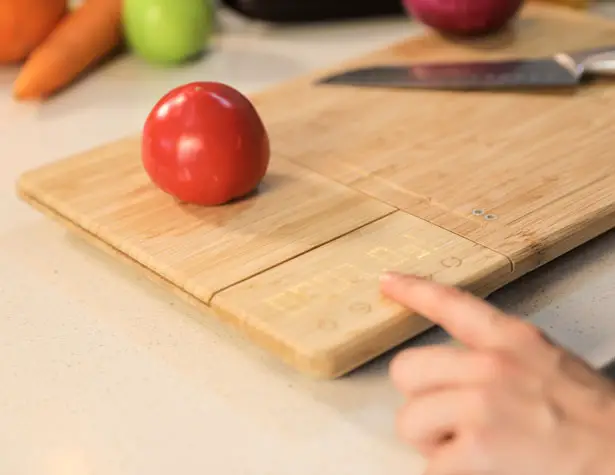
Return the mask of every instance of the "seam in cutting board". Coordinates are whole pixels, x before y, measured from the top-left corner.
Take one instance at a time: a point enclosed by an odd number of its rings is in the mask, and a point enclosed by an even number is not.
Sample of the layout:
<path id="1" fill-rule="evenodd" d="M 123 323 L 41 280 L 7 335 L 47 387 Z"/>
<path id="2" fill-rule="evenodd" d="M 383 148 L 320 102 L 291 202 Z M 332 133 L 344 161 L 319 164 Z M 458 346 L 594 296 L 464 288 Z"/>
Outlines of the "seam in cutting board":
<path id="1" fill-rule="evenodd" d="M 369 221 L 359 226 L 334 237 L 297 254 L 276 263 L 253 274 L 221 288 L 213 292 L 207 302 L 210 307 L 213 300 L 218 294 L 246 281 L 258 276 L 304 255 L 320 248 L 357 231 L 382 220 L 394 214 L 402 211 L 398 209 L 393 209 L 393 210 L 383 215 Z"/>
<path id="2" fill-rule="evenodd" d="M 514 273 L 516 269 L 514 261 L 508 256 L 497 250 L 476 241 L 445 227 L 416 215 L 376 196 L 373 196 L 359 189 L 353 187 L 330 176 L 321 174 L 319 171 L 312 169 L 287 157 L 280 153 L 279 157 L 311 173 L 315 173 L 344 187 L 349 190 L 362 195 L 372 200 L 375 200 L 393 208 L 397 211 L 402 212 L 431 225 L 439 228 L 471 243 L 489 250 L 499 255 L 507 260 L 510 266 L 510 272 Z M 401 189 L 402 192 L 410 194 L 419 198 L 425 197 L 407 190 Z M 450 213 L 449 209 L 443 206 L 437 206 L 444 211 Z M 363 176 L 380 179 L 370 174 L 368 174 Z"/>
<path id="3" fill-rule="evenodd" d="M 511 273 L 514 272 L 514 263 L 511 258 L 500 252 L 457 233 L 451 230 L 401 209 L 397 206 L 348 185 L 332 178 L 322 174 L 290 159 L 280 155 L 281 158 L 310 173 L 314 173 L 334 182 L 352 192 L 362 195 L 368 199 L 387 205 L 392 210 L 359 226 L 353 228 L 345 232 L 296 254 L 238 280 L 219 289 L 212 291 L 210 296 L 206 300 L 193 295 L 194 298 L 211 308 L 213 300 L 220 293 L 282 265 L 350 234 L 399 212 L 407 214 L 428 224 L 443 230 L 477 246 L 484 248 L 506 259 L 509 263 Z M 29 193 L 21 186 L 19 191 L 27 201 L 34 203 L 56 217 L 70 224 L 98 241 L 103 243 L 117 253 L 142 268 L 151 272 L 168 284 L 183 291 L 188 292 L 180 285 L 175 283 L 171 280 L 155 270 L 150 268 L 109 242 L 97 236 L 86 228 L 49 206 Z"/>
<path id="4" fill-rule="evenodd" d="M 211 296 L 207 299 L 203 299 L 187 291 L 185 288 L 166 277 L 162 274 L 147 266 L 109 242 L 96 235 L 81 225 L 45 204 L 21 188 L 19 192 L 27 202 L 45 213 L 53 215 L 57 219 L 69 224 L 109 248 L 129 261 L 132 262 L 141 268 L 153 274 L 166 283 L 178 289 L 207 306 L 211 308 L 211 304 L 214 298 L 220 293 L 226 290 L 297 258 L 330 243 L 399 212 L 404 212 L 396 208 L 385 214 L 370 220 L 362 225 L 355 227 L 344 233 L 336 236 L 297 254 L 278 262 L 259 271 L 249 275 L 235 282 L 212 292 Z"/>

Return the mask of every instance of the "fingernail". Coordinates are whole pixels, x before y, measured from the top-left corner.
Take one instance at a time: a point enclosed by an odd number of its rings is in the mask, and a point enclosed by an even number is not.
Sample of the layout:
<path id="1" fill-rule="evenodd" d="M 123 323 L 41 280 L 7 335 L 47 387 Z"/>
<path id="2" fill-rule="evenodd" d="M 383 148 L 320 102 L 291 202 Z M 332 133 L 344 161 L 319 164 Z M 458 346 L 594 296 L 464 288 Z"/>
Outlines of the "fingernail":
<path id="1" fill-rule="evenodd" d="M 380 281 L 383 283 L 399 280 L 405 279 L 410 280 L 418 279 L 418 277 L 413 275 L 405 274 L 400 273 L 395 271 L 389 271 L 380 276 Z"/>
<path id="2" fill-rule="evenodd" d="M 380 276 L 380 281 L 383 283 L 389 282 L 393 280 L 395 280 L 399 278 L 399 274 L 397 272 L 389 271 L 387 272 L 386 272 Z"/>

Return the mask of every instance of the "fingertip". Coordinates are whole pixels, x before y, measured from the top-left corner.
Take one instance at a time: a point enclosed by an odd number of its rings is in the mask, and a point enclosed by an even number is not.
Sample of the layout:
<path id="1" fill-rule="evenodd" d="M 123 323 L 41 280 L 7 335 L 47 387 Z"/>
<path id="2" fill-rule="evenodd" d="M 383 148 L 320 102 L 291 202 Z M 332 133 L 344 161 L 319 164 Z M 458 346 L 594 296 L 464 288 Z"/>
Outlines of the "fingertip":
<path id="1" fill-rule="evenodd" d="M 399 280 L 401 278 L 401 274 L 397 272 L 393 271 L 387 271 L 380 276 L 380 283 L 385 284 Z"/>
<path id="2" fill-rule="evenodd" d="M 417 297 L 415 292 L 429 290 L 423 288 L 428 280 L 418 275 L 406 274 L 395 272 L 387 272 L 381 276 L 380 283 L 380 290 L 383 295 L 404 306 L 410 308 L 412 303 Z M 433 284 L 429 281 L 429 285 Z"/>
<path id="3" fill-rule="evenodd" d="M 404 283 L 408 283 L 416 281 L 420 279 L 420 277 L 415 275 L 410 274 L 406 274 L 395 271 L 387 271 L 380 276 L 380 283 L 385 286 Z"/>

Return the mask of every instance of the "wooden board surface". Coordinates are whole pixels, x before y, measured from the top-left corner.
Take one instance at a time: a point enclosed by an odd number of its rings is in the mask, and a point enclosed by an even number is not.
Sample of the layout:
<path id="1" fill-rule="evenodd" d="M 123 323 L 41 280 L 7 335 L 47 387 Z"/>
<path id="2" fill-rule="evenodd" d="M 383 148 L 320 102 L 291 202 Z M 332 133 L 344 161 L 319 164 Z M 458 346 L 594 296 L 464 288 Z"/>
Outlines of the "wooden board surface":
<path id="1" fill-rule="evenodd" d="M 493 39 L 453 44 L 434 34 L 411 39 L 340 66 L 317 72 L 270 89 L 252 97 L 270 132 L 273 153 L 271 167 L 258 193 L 244 201 L 212 209 L 180 205 L 154 188 L 141 168 L 138 138 L 128 138 L 24 173 L 18 187 L 21 198 L 116 257 L 136 265 L 179 296 L 206 307 L 278 357 L 302 372 L 321 377 L 338 377 L 430 327 L 428 322 L 380 296 L 377 277 L 387 269 L 426 275 L 485 296 L 509 282 L 615 226 L 615 165 L 612 126 L 615 121 L 615 82 L 600 82 L 571 93 L 460 93 L 428 91 L 396 91 L 313 85 L 313 78 L 351 65 L 445 59 L 469 59 L 551 54 L 563 50 L 615 44 L 615 24 L 567 9 L 530 4 L 515 28 Z"/>

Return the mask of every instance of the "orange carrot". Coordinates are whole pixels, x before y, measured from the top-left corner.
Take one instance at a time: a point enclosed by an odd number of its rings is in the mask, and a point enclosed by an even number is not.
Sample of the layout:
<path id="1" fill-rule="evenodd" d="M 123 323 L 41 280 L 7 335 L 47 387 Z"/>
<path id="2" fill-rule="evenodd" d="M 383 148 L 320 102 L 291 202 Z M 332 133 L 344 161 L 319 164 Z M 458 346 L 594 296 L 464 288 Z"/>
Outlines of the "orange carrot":
<path id="1" fill-rule="evenodd" d="M 83 4 L 66 16 L 56 27 L 43 43 L 36 48 L 25 62 L 13 86 L 13 96 L 19 99 L 39 99 L 47 97 L 68 85 L 87 69 L 105 57 L 120 44 L 122 36 L 121 16 L 122 10 L 122 0 L 86 0 Z"/>

